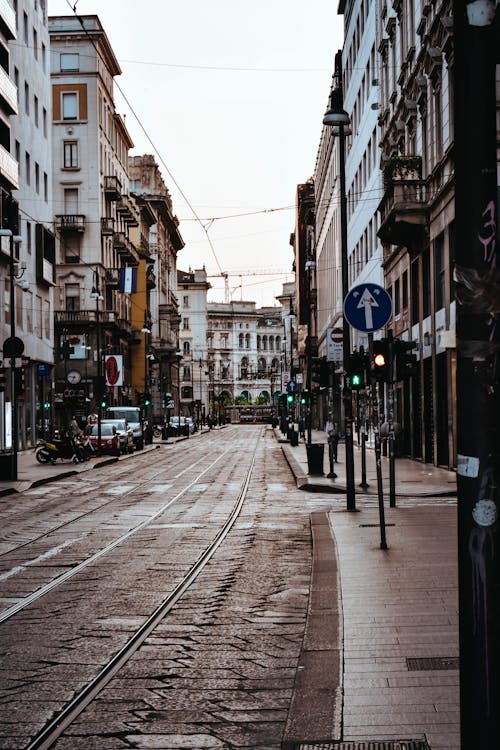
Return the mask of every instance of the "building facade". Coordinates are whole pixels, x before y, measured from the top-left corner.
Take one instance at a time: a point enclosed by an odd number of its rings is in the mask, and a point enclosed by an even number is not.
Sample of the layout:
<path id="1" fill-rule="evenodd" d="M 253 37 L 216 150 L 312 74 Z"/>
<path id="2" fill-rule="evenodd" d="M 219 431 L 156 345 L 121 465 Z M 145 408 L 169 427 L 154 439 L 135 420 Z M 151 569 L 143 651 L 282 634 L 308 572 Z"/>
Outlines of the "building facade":
<path id="1" fill-rule="evenodd" d="M 208 413 L 207 372 L 207 294 L 211 286 L 207 278 L 207 271 L 203 268 L 187 271 L 177 270 L 177 283 L 180 315 L 179 348 L 180 397 L 181 413 L 193 417 L 199 423 L 205 420 Z"/>
<path id="2" fill-rule="evenodd" d="M 418 367 L 414 377 L 397 384 L 396 419 L 403 426 L 402 437 L 405 453 L 426 462 L 451 467 L 456 465 L 455 369 L 456 365 L 453 266 L 454 257 L 453 64 L 452 4 L 447 0 L 432 4 L 410 0 L 390 4 L 378 3 L 381 99 L 379 117 L 381 132 L 381 159 L 383 178 L 383 197 L 379 205 L 380 221 L 379 235 L 384 246 L 383 261 L 385 284 L 393 299 L 392 326 L 395 336 L 417 342 Z"/>
<path id="3" fill-rule="evenodd" d="M 14 270 L 15 324 L 16 335 L 22 339 L 24 347 L 18 370 L 17 406 L 18 448 L 25 448 L 35 444 L 37 433 L 50 419 L 49 403 L 52 384 L 53 340 L 53 287 L 55 279 L 55 239 L 52 230 L 52 188 L 51 165 L 49 39 L 46 3 L 32 0 L 18 0 L 15 7 L 17 42 L 12 41 L 2 58 L 5 62 L 3 96 L 10 110 L 10 149 L 12 158 L 19 166 L 19 181 L 12 193 L 18 216 L 16 228 L 4 224 L 4 228 L 13 228 L 20 241 L 17 246 L 19 261 Z M 13 78 L 13 84 L 8 80 L 9 68 Z M 5 13 L 11 4 L 4 3 Z M 6 275 L 5 282 L 11 283 Z"/>
<path id="4" fill-rule="evenodd" d="M 132 241 L 131 230 L 140 224 L 142 217 L 129 191 L 128 153 L 133 144 L 122 118 L 117 114 L 114 101 L 113 80 L 121 71 L 108 39 L 97 16 L 49 17 L 51 55 L 54 222 L 58 236 L 57 285 L 55 292 L 55 375 L 54 416 L 56 424 L 64 425 L 72 414 L 82 419 L 89 410 L 96 408 L 104 394 L 108 403 L 133 403 L 132 358 L 133 321 L 138 317 L 135 293 L 122 287 L 123 273 L 128 269 L 137 269 L 143 273 L 148 255 L 146 250 Z M 107 356 L 114 356 L 120 370 L 119 379 L 107 387 L 103 384 Z"/>

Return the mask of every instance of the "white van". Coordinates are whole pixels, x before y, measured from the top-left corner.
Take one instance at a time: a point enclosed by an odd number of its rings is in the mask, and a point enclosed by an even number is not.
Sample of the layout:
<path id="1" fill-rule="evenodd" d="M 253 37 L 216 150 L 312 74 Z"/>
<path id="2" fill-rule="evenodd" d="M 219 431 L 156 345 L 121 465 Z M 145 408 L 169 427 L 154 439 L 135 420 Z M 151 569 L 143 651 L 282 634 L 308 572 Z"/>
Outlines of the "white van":
<path id="1" fill-rule="evenodd" d="M 110 419 L 125 419 L 133 432 L 134 444 L 137 450 L 142 450 L 144 447 L 144 421 L 139 407 L 127 406 L 119 406 L 115 407 L 108 407 L 106 410 L 106 416 Z"/>

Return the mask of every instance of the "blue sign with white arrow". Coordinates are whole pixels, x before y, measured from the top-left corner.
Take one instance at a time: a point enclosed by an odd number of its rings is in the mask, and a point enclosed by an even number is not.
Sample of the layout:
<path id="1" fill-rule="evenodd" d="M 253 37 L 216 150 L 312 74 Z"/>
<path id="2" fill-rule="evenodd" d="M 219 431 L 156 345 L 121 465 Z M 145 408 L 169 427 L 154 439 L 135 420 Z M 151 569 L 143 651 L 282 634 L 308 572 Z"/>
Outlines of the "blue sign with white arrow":
<path id="1" fill-rule="evenodd" d="M 348 323 L 357 330 L 364 332 L 370 332 L 378 330 L 386 325 L 392 316 L 392 301 L 390 296 L 384 288 L 376 284 L 370 283 L 365 283 L 352 288 L 344 300 L 344 315 Z"/>

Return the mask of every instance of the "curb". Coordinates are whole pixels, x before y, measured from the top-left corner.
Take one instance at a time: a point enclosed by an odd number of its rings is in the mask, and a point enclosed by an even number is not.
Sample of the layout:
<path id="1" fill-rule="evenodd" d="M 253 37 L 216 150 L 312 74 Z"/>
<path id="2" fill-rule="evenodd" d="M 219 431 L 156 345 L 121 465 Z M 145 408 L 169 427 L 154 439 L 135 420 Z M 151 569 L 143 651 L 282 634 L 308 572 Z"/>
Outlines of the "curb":
<path id="1" fill-rule="evenodd" d="M 310 516 L 312 543 L 312 565 L 310 581 L 309 598 L 303 641 L 297 667 L 291 701 L 280 750 L 292 750 L 297 747 L 309 746 L 311 742 L 324 742 L 341 737 L 342 715 L 342 689 L 343 667 L 342 634 L 342 608 L 337 551 L 327 512 L 313 512 Z"/>

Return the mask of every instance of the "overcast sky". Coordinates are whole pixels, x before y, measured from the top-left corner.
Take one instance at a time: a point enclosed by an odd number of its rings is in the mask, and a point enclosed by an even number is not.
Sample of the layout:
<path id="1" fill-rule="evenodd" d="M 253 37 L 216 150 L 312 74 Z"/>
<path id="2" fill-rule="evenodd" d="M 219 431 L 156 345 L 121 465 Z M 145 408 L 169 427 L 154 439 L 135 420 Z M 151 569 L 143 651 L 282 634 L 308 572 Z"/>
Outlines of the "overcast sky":
<path id="1" fill-rule="evenodd" d="M 135 145 L 132 154 L 154 153 L 172 197 L 186 247 L 178 254 L 178 269 L 206 267 L 209 274 L 228 273 L 231 299 L 255 300 L 258 305 L 273 305 L 284 281 L 291 280 L 292 251 L 288 241 L 293 228 L 296 185 L 312 176 L 321 130 L 322 117 L 327 105 L 335 53 L 342 46 L 343 18 L 337 15 L 338 0 L 209 0 L 78 0 L 76 8 L 79 15 L 98 14 L 123 71 L 116 81 L 127 101 L 116 90 L 116 110 L 124 116 Z M 70 15 L 76 0 L 48 0 L 49 15 Z M 224 301 L 224 279 L 214 276 L 208 300 Z M 209 233 L 212 248 L 204 230 L 193 214 L 193 209 Z M 248 216 L 220 218 L 244 213 Z"/>

